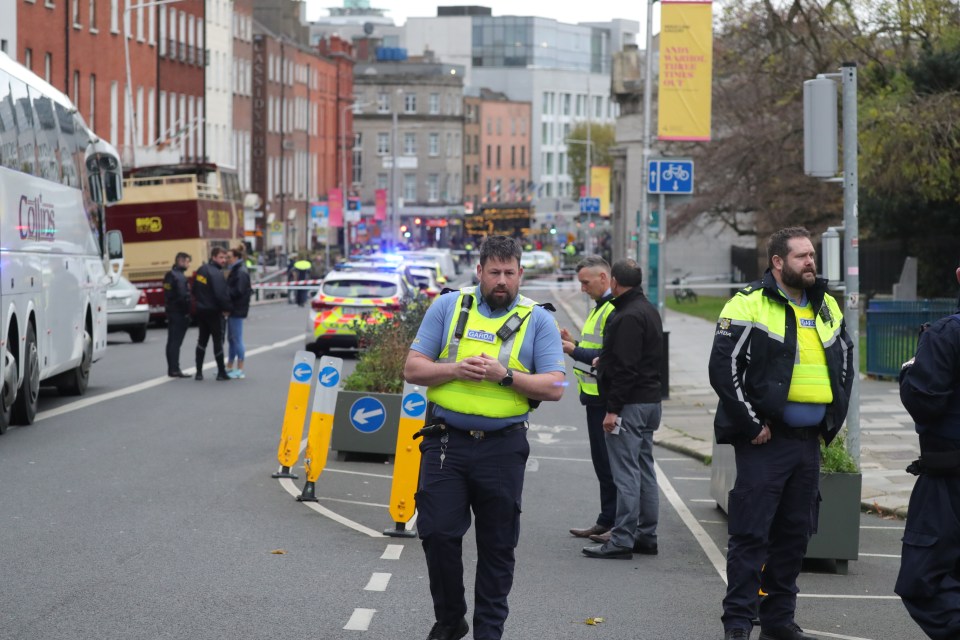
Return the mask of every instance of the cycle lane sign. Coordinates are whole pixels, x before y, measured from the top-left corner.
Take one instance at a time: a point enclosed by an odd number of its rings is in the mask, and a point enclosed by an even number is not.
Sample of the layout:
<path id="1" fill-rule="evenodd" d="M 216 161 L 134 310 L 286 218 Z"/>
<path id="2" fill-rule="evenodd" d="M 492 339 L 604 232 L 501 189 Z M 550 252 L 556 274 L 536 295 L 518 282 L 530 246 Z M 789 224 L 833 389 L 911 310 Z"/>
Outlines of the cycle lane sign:
<path id="1" fill-rule="evenodd" d="M 649 161 L 648 172 L 648 194 L 661 194 L 688 195 L 693 193 L 694 177 L 694 165 L 692 160 L 674 159 L 654 159 Z"/>

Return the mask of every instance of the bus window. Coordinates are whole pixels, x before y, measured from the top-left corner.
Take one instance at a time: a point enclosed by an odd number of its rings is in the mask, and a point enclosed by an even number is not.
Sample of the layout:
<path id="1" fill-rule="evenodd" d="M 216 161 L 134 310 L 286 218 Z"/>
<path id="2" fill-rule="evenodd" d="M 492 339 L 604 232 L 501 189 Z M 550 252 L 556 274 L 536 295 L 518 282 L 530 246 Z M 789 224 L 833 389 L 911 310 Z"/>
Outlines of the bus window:
<path id="1" fill-rule="evenodd" d="M 30 92 L 35 114 L 35 134 L 37 146 L 37 158 L 40 171 L 39 176 L 51 182 L 61 182 L 58 154 L 58 128 L 55 117 L 52 100 L 48 97 L 37 95 L 31 88 Z"/>
<path id="2" fill-rule="evenodd" d="M 19 170 L 25 174 L 36 175 L 36 142 L 34 133 L 33 110 L 30 104 L 26 84 L 15 78 L 11 78 L 11 93 L 15 107 L 15 117 L 18 134 L 18 141 Z"/>
<path id="3" fill-rule="evenodd" d="M 76 188 L 81 187 L 79 167 L 82 167 L 82 155 L 78 154 L 77 142 L 72 114 L 58 102 L 55 106 L 59 133 L 60 160 L 63 184 Z"/>
<path id="4" fill-rule="evenodd" d="M 15 123 L 13 100 L 10 91 L 10 77 L 4 72 L 0 71 L 0 166 L 16 170 L 20 169 L 19 164 L 16 121 Z"/>

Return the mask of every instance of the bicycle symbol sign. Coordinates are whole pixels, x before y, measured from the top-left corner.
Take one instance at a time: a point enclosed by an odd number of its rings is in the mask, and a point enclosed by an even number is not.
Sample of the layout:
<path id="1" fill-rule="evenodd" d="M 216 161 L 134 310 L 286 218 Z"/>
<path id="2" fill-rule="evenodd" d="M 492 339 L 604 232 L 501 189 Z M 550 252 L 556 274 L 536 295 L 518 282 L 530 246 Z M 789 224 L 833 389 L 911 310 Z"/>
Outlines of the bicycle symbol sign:
<path id="1" fill-rule="evenodd" d="M 693 160 L 672 160 L 660 159 L 650 161 L 648 175 L 648 193 L 655 194 L 659 193 L 681 195 L 692 194 L 693 190 L 694 174 Z"/>

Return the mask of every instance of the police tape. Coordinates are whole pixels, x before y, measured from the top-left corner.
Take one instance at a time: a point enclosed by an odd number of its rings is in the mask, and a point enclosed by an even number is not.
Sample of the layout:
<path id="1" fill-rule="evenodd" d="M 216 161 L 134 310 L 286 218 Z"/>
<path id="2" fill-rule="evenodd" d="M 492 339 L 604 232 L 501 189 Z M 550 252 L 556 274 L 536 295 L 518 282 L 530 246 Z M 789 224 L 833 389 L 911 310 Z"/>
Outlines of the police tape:
<path id="1" fill-rule="evenodd" d="M 324 281 L 321 279 L 309 279 L 305 280 L 282 282 L 260 283 L 251 285 L 253 289 L 315 289 Z"/>

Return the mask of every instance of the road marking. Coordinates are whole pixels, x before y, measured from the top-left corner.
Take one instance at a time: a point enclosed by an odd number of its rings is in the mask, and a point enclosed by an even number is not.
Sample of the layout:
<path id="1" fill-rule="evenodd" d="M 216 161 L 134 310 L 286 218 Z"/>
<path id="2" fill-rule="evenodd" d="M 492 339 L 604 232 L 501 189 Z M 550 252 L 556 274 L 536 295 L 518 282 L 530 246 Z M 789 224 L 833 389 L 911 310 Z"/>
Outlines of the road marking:
<path id="1" fill-rule="evenodd" d="M 382 538 L 384 533 L 369 528 L 338 514 L 315 502 L 302 502 L 302 504 L 320 514 L 348 527 L 371 537 Z M 295 497 L 302 494 L 301 490 L 293 483 L 292 479 L 282 477 L 279 481 L 281 485 L 290 495 Z"/>
<path id="2" fill-rule="evenodd" d="M 881 526 L 861 525 L 859 529 L 886 530 L 900 532 L 904 532 L 904 527 L 890 526 Z"/>
<path id="3" fill-rule="evenodd" d="M 381 559 L 390 560 L 399 560 L 402 552 L 404 548 L 404 545 L 392 544 L 388 544 L 384 552 L 381 557 Z"/>
<path id="4" fill-rule="evenodd" d="M 329 472 L 346 474 L 387 479 L 392 479 L 392 475 L 386 474 L 377 474 L 366 472 L 361 472 L 342 469 L 327 468 L 323 471 Z"/>
<path id="5" fill-rule="evenodd" d="M 389 509 L 389 505 L 367 502 L 343 499 L 333 498 L 325 496 L 317 496 L 319 500 L 330 502 L 336 502 L 361 506 L 366 506 L 387 509 Z"/>
<path id="6" fill-rule="evenodd" d="M 364 589 L 370 591 L 378 591 L 382 592 L 386 590 L 388 584 L 392 574 L 388 573 L 382 573 L 374 572 Z"/>
<path id="7" fill-rule="evenodd" d="M 537 455 L 535 456 L 530 456 L 530 458 L 535 458 L 541 460 L 548 460 L 568 462 L 587 462 L 589 463 L 593 461 L 589 459 L 575 458 L 552 457 L 546 456 Z"/>
<path id="8" fill-rule="evenodd" d="M 887 558 L 894 558 L 898 559 L 901 557 L 900 554 L 879 554 L 863 553 L 859 553 L 859 556 L 864 557 Z"/>
<path id="9" fill-rule="evenodd" d="M 818 631 L 807 629 L 806 631 L 809 633 L 832 638 L 836 638 L 842 640 L 870 640 L 865 638 L 845 635 L 837 634 L 828 632 Z"/>
<path id="10" fill-rule="evenodd" d="M 62 415 L 108 401 L 150 389 L 178 379 L 164 375 L 118 390 L 93 396 L 72 402 L 53 409 L 37 413 L 34 422 L 37 422 Z M 303 334 L 298 336 L 253 349 L 245 353 L 248 357 L 287 346 L 303 339 Z M 216 362 L 210 362 L 202 368 L 209 369 L 216 367 Z M 184 369 L 184 373 L 195 372 L 196 368 Z"/>
<path id="11" fill-rule="evenodd" d="M 678 476 L 673 478 L 675 480 L 694 481 L 709 481 L 711 477 L 686 477 Z"/>
<path id="12" fill-rule="evenodd" d="M 367 631 L 374 615 L 377 611 L 374 609 L 355 608 L 348 622 L 343 628 L 345 630 L 350 630 Z"/>
<path id="13" fill-rule="evenodd" d="M 724 525 L 728 524 L 724 521 L 702 520 L 698 521 L 704 524 L 709 524 Z"/>
<path id="14" fill-rule="evenodd" d="M 716 502 L 712 499 L 690 499 L 689 502 L 694 503 L 714 503 Z"/>
<path id="15" fill-rule="evenodd" d="M 887 595 L 862 595 L 834 594 L 814 594 L 798 593 L 798 597 L 817 599 L 853 599 L 876 600 L 900 600 L 901 598 L 895 595 L 891 596 Z M 836 636 L 839 637 L 847 637 L 845 636 Z M 819 633 L 817 632 L 811 632 L 812 633 Z"/>

